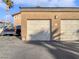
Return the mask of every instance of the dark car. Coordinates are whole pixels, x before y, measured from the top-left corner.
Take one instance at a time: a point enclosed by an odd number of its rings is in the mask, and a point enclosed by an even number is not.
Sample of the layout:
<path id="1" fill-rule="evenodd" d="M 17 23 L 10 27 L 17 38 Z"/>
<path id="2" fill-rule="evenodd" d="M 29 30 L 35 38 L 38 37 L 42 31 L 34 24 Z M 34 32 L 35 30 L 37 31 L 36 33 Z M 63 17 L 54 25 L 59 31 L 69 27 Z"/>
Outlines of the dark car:
<path id="1" fill-rule="evenodd" d="M 6 27 L 4 27 L 3 32 L 0 34 L 5 35 L 15 35 L 15 33 L 14 28 L 9 29 Z"/>

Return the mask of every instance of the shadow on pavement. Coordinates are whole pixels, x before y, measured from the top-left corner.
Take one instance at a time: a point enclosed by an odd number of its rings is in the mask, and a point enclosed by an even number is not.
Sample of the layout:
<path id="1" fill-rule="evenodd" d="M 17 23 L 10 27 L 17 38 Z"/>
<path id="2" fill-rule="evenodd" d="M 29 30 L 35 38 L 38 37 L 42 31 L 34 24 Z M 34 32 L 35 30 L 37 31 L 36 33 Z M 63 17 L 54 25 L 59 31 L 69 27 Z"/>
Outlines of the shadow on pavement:
<path id="1" fill-rule="evenodd" d="M 48 42 L 49 41 L 31 41 L 26 44 L 26 48 L 25 49 L 23 48 L 19 49 L 19 52 L 16 52 L 16 53 L 13 58 L 14 59 L 79 59 L 79 53 L 72 49 L 72 47 L 70 47 L 67 45 L 63 43 L 58 41 L 58 42 L 54 40 L 55 38 L 60 36 L 61 34 L 60 33 L 55 36 L 54 35 L 58 30 L 57 29 L 53 31 L 52 34 L 53 35 L 53 39 Z M 40 34 L 45 32 L 43 31 L 38 33 L 37 33 L 33 35 L 31 35 L 31 40 L 35 38 L 36 39 L 40 37 L 42 35 Z M 48 55 L 49 52 L 50 55 Z M 45 34 L 47 33 L 46 31 Z M 42 37 L 41 39 L 43 39 Z M 58 40 L 59 40 L 59 39 L 58 38 Z M 45 51 L 45 52 L 44 53 L 44 51 Z"/>
<path id="2" fill-rule="evenodd" d="M 79 59 L 76 57 L 79 57 L 79 54 L 75 52 L 76 51 L 72 49 L 72 48 L 65 44 L 61 42 L 60 42 L 59 38 L 60 39 L 59 37 L 61 37 L 59 36 L 63 34 L 59 33 L 58 34 L 58 29 L 54 29 L 51 34 L 52 34 L 52 40 L 48 41 L 50 42 L 47 42 L 43 41 L 45 42 L 39 41 L 41 42 L 37 41 L 33 41 L 31 42 L 30 40 L 29 44 L 36 45 L 38 48 L 40 46 L 46 48 L 48 52 L 52 55 L 52 59 L 54 55 L 55 57 L 55 59 Z M 39 35 L 39 34 L 45 32 L 43 31 L 41 32 L 40 30 L 40 33 L 37 33 L 31 36 L 31 40 L 35 38 L 33 37 L 35 37 L 39 36 L 38 39 L 40 36 Z M 45 35 L 47 33 L 46 31 Z M 56 40 L 57 40 L 59 41 L 55 41 Z M 39 50 L 39 52 L 40 52 L 40 51 Z"/>
<path id="3" fill-rule="evenodd" d="M 74 54 L 74 52 L 69 52 L 71 51 L 73 50 L 71 50 L 67 47 L 60 45 L 57 44 L 57 42 L 30 42 L 30 44 L 37 45 L 38 47 L 41 46 L 48 49 L 48 52 L 53 56 L 54 55 L 56 59 L 79 59 L 77 58 L 79 55 Z M 56 49 L 53 49 L 54 46 Z M 68 51 L 68 49 L 69 49 L 69 50 Z M 53 58 L 53 57 L 52 56 L 52 58 Z"/>

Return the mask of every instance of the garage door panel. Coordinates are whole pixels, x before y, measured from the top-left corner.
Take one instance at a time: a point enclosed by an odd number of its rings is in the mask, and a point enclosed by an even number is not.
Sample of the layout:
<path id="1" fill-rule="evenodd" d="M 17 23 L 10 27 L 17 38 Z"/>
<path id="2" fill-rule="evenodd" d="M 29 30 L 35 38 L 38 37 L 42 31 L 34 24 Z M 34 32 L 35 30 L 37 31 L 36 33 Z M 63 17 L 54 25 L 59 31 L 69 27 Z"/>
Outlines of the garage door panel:
<path id="1" fill-rule="evenodd" d="M 50 20 L 28 20 L 27 23 L 27 39 L 32 41 L 37 40 L 41 40 L 39 41 L 44 40 L 50 40 Z"/>
<path id="2" fill-rule="evenodd" d="M 62 31 L 63 35 L 61 35 L 61 40 L 78 40 L 79 39 L 78 35 L 79 33 L 76 31 L 79 30 L 79 20 L 61 20 L 61 33 Z"/>

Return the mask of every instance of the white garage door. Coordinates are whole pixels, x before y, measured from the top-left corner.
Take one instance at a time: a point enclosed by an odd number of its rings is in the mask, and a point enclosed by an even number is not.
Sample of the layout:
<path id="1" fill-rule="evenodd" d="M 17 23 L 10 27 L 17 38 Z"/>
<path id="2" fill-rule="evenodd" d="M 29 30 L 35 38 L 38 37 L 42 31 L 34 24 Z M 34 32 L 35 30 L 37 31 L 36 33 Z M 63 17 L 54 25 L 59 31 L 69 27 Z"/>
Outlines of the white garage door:
<path id="1" fill-rule="evenodd" d="M 79 38 L 79 20 L 61 20 L 61 31 L 62 35 L 61 36 L 61 40 L 65 41 L 66 40 L 78 40 Z"/>
<path id="2" fill-rule="evenodd" d="M 50 40 L 50 20 L 28 20 L 27 23 L 27 40 L 37 41 L 36 40 L 42 41 L 46 41 Z"/>

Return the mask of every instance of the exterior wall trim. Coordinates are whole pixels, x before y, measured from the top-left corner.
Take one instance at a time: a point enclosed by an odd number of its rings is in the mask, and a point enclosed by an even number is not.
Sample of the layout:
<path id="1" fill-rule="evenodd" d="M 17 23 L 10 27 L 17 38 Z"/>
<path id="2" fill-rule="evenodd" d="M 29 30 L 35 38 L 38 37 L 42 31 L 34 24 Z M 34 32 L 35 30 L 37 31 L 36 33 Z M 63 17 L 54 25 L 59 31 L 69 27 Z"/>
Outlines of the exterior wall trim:
<path id="1" fill-rule="evenodd" d="M 79 8 L 77 7 L 20 7 L 21 9 L 21 11 L 26 12 L 24 11 L 33 12 L 58 12 L 62 11 L 63 12 L 79 12 Z"/>

